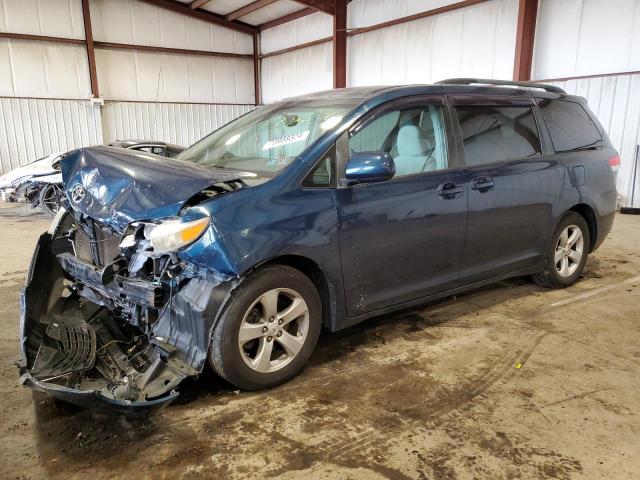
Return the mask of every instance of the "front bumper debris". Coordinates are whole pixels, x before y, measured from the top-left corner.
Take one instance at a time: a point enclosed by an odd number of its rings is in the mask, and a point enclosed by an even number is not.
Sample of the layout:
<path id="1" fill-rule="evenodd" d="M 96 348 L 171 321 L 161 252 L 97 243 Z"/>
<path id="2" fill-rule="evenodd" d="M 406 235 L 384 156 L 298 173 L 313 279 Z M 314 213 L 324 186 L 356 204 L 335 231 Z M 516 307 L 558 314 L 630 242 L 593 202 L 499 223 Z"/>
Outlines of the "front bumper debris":
<path id="1" fill-rule="evenodd" d="M 108 397 L 102 394 L 97 390 L 81 390 L 65 387 L 54 383 L 41 381 L 38 380 L 28 373 L 21 375 L 20 382 L 21 384 L 47 394 L 58 400 L 63 401 L 87 408 L 94 408 L 98 406 L 119 408 L 154 409 L 166 406 L 178 397 L 177 391 L 172 391 L 167 395 L 157 399 L 138 401 L 120 400 Z"/>
<path id="2" fill-rule="evenodd" d="M 181 262 L 170 279 L 157 275 L 153 278 L 134 278 L 126 267 L 129 263 L 120 257 L 105 266 L 77 257 L 72 231 L 78 221 L 70 215 L 62 215 L 61 226 L 43 235 L 39 239 L 21 298 L 20 342 L 21 350 L 20 371 L 22 384 L 47 393 L 59 399 L 83 406 L 101 405 L 116 407 L 153 408 L 166 405 L 178 397 L 177 386 L 185 377 L 199 375 L 204 367 L 214 322 L 236 282 L 211 272 L 204 272 Z M 153 271 L 165 263 L 150 259 L 148 270 Z M 136 268 L 142 270 L 138 261 Z"/>

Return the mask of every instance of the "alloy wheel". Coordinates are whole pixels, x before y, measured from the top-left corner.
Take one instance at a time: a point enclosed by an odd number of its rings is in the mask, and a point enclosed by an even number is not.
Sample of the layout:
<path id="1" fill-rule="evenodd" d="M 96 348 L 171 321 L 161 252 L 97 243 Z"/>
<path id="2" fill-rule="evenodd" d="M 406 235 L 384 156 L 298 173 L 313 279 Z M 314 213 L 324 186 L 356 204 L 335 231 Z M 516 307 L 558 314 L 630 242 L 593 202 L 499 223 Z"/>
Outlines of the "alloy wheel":
<path id="1" fill-rule="evenodd" d="M 583 256 L 584 250 L 584 237 L 581 229 L 576 225 L 570 225 L 562 230 L 557 242 L 554 258 L 554 262 L 557 273 L 562 277 L 569 277 L 575 273 L 579 266 Z"/>
<path id="2" fill-rule="evenodd" d="M 269 373 L 282 369 L 292 361 L 304 346 L 309 328 L 309 311 L 306 302 L 299 293 L 291 289 L 278 288 L 267 291 L 254 301 L 245 314 L 240 326 L 238 340 L 241 355 L 246 365 L 256 372 Z"/>
<path id="3" fill-rule="evenodd" d="M 50 215 L 54 215 L 58 210 L 59 206 L 59 202 L 62 195 L 62 189 L 57 185 L 54 184 L 44 185 L 44 190 L 42 194 L 41 201 L 41 206 L 45 213 Z"/>

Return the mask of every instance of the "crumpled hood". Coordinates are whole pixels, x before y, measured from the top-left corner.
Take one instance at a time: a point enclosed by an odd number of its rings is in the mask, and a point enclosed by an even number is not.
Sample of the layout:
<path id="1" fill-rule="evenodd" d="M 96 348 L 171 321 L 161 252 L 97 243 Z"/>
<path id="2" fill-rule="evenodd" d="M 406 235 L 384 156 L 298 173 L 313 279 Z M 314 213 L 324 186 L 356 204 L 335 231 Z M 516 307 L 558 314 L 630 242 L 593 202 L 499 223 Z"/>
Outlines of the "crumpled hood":
<path id="1" fill-rule="evenodd" d="M 131 221 L 161 218 L 176 215 L 186 201 L 199 192 L 217 183 L 241 179 L 248 175 L 241 172 L 212 170 L 195 164 L 158 156 L 148 153 L 109 147 L 94 147 L 76 150 L 65 157 L 61 162 L 62 176 L 67 198 L 72 208 L 85 214 L 122 232 Z"/>

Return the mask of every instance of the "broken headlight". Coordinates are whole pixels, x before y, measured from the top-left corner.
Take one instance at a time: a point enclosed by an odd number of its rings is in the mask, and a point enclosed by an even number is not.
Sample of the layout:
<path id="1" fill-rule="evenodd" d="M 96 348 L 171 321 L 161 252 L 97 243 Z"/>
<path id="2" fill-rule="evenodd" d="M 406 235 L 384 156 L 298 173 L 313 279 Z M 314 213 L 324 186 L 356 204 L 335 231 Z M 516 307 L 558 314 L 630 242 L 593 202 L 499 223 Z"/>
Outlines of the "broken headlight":
<path id="1" fill-rule="evenodd" d="M 210 217 L 204 217 L 193 221 L 183 222 L 182 219 L 170 219 L 152 227 L 149 232 L 145 232 L 155 252 L 159 254 L 168 253 L 189 245 L 198 239 L 205 231 L 210 223 Z"/>
<path id="2" fill-rule="evenodd" d="M 197 240 L 206 230 L 211 222 L 209 216 L 190 221 L 184 221 L 180 218 L 173 218 L 167 219 L 157 224 L 146 223 L 144 230 L 144 237 L 148 240 L 150 245 L 153 249 L 154 253 L 161 254 L 169 253 L 189 245 Z M 135 234 L 125 235 L 120 244 L 120 248 L 125 248 L 135 245 Z"/>

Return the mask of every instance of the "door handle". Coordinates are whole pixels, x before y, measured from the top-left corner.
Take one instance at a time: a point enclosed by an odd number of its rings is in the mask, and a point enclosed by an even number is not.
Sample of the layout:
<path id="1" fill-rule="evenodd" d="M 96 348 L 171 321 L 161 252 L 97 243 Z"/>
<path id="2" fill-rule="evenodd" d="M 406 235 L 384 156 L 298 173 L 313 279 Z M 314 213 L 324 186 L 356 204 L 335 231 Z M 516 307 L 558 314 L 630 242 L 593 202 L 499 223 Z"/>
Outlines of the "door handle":
<path id="1" fill-rule="evenodd" d="M 480 176 L 473 179 L 471 183 L 471 188 L 474 190 L 485 191 L 494 188 L 494 181 L 492 177 L 486 176 Z"/>
<path id="2" fill-rule="evenodd" d="M 464 185 L 457 185 L 451 182 L 447 182 L 438 186 L 437 193 L 441 196 L 447 198 L 454 198 L 458 194 L 464 193 Z"/>

